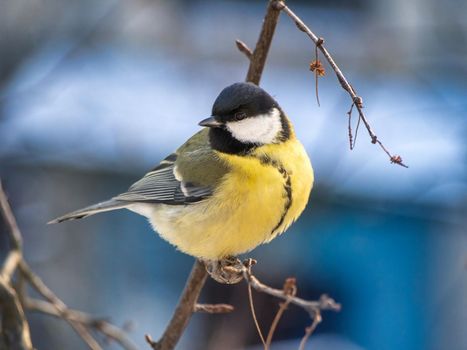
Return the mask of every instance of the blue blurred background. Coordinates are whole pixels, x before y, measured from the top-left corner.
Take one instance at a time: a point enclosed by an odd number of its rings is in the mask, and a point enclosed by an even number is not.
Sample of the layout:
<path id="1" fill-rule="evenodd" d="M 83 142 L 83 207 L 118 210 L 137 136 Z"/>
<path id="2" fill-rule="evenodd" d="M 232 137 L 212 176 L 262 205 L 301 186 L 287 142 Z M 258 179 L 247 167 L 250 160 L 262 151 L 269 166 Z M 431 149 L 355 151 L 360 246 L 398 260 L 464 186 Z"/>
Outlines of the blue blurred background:
<path id="1" fill-rule="evenodd" d="M 292 119 L 314 165 L 316 182 L 308 208 L 299 221 L 283 236 L 249 254 L 261 262 L 254 268 L 258 278 L 280 288 L 286 276 L 297 276 L 299 295 L 313 299 L 326 292 L 344 305 L 340 314 L 327 313 L 307 347 L 318 350 L 467 349 L 467 156 L 467 1 L 412 0 L 292 1 L 287 2 L 319 36 L 325 37 L 327 46 L 365 102 L 367 115 L 379 137 L 394 153 L 401 154 L 409 169 L 390 165 L 385 154 L 370 142 L 365 130 L 361 128 L 355 151 L 348 150 L 346 113 L 351 103 L 327 66 L 327 75 L 320 79 L 321 108 L 316 105 L 313 76 L 307 67 L 315 52 L 311 43 L 284 14 L 280 19 L 261 85 L 275 97 Z M 131 321 L 134 326 L 129 336 L 143 349 L 145 332 L 157 338 L 170 317 L 193 261 L 156 236 L 143 218 L 126 211 L 102 214 L 85 220 L 50 226 L 44 225 L 50 218 L 120 193 L 198 129 L 197 122 L 210 115 L 211 103 L 224 86 L 245 79 L 248 63 L 233 43 L 238 37 L 254 48 L 266 7 L 266 1 L 32 0 L 0 0 L 0 172 L 25 237 L 26 256 L 40 276 L 70 306 L 109 318 L 119 326 Z M 200 300 L 205 302 L 231 302 L 237 310 L 229 315 L 194 315 L 179 349 L 261 349 L 248 308 L 245 285 L 223 286 L 209 280 Z M 86 349 L 81 341 L 65 323 L 42 315 L 30 314 L 33 342 L 38 349 Z M 272 349 L 295 349 L 309 321 L 304 311 L 290 307 L 279 326 Z M 278 307 L 276 299 L 254 295 L 260 323 L 267 329 Z M 0 248 L 4 254 L 8 244 L 2 228 Z"/>

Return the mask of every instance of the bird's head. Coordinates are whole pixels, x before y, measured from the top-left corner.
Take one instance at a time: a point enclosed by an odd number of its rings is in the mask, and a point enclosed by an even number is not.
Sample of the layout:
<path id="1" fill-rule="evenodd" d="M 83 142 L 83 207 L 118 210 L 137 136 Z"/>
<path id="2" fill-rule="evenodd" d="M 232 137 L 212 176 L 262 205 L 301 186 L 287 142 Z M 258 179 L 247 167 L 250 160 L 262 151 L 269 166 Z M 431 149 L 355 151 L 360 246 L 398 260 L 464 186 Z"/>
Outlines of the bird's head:
<path id="1" fill-rule="evenodd" d="M 213 148 L 219 151 L 232 154 L 245 153 L 256 147 L 267 144 L 284 142 L 290 135 L 290 125 L 278 104 L 268 93 L 261 88 L 251 83 L 236 83 L 223 89 L 213 104 L 212 115 L 198 124 L 210 128 L 210 141 Z"/>

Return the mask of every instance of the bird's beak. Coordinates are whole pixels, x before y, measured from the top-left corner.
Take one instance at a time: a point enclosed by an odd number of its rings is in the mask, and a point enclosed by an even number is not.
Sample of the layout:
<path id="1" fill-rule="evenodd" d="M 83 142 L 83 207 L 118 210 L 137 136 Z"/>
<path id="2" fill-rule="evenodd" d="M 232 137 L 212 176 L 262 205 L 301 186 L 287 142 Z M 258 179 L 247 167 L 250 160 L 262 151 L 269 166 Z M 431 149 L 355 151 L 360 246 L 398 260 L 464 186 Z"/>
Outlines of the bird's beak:
<path id="1" fill-rule="evenodd" d="M 199 123 L 200 126 L 214 128 L 218 128 L 224 125 L 222 123 L 218 121 L 213 117 L 210 117 L 205 119 L 200 122 Z"/>

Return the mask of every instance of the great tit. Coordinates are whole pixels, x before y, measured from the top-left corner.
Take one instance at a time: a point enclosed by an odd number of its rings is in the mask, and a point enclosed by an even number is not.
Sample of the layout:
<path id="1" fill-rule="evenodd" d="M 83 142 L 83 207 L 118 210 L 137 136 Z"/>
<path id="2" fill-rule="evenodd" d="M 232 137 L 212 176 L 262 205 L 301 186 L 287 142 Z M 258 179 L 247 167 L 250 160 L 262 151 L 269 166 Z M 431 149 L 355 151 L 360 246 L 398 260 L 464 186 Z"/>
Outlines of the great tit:
<path id="1" fill-rule="evenodd" d="M 162 237 L 183 252 L 201 259 L 217 260 L 247 252 L 259 245 L 268 242 L 286 230 L 301 214 L 308 201 L 314 178 L 311 163 L 302 144 L 297 140 L 291 123 L 274 98 L 261 88 L 251 83 L 235 83 L 222 90 L 212 106 L 212 116 L 198 123 L 204 128 L 186 141 L 175 153 L 169 155 L 125 192 L 106 201 L 69 213 L 48 223 L 58 223 L 68 220 L 82 218 L 102 212 L 125 208 L 148 218 L 155 231 Z"/>

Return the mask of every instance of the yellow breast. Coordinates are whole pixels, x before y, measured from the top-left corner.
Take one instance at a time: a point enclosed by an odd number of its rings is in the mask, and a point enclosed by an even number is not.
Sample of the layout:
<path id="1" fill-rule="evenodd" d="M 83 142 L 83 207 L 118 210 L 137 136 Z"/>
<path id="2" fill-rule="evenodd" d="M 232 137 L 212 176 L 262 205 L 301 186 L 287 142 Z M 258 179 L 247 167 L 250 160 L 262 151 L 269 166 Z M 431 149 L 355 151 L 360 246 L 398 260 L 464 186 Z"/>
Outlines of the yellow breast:
<path id="1" fill-rule="evenodd" d="M 302 212 L 307 204 L 313 181 L 313 171 L 308 157 L 303 147 L 297 139 L 293 138 L 283 143 L 268 145 L 257 148 L 251 156 L 242 156 L 219 153 L 219 157 L 224 160 L 230 169 L 210 199 L 187 206 L 160 206 L 155 212 L 151 221 L 160 235 L 186 253 L 201 258 L 216 260 L 231 255 L 235 255 L 249 251 L 258 245 L 269 241 L 284 231 Z"/>

